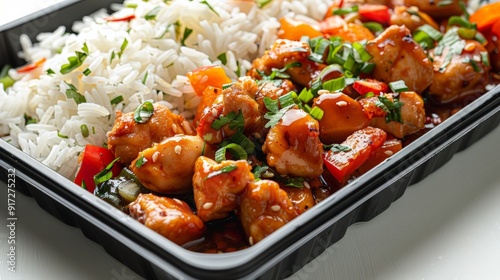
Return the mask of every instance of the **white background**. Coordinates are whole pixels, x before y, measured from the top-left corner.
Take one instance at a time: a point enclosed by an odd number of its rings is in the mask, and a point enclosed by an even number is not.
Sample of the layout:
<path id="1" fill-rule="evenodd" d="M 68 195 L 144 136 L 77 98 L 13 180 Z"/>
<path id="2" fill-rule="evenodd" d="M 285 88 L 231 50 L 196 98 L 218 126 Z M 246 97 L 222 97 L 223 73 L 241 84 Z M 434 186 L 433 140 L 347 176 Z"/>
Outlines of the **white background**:
<path id="1" fill-rule="evenodd" d="M 468 149 L 455 155 L 453 159 L 423 181 L 407 189 L 406 193 L 387 210 L 369 222 L 354 225 L 349 228 L 344 238 L 330 247 L 325 252 L 289 279 L 487 279 L 500 279 L 500 126 Z M 78 228 L 67 226 L 41 209 L 33 199 L 17 193 L 16 198 L 16 272 L 8 272 L 7 267 L 8 254 L 7 189 L 3 181 L 0 185 L 0 280 L 15 280 L 38 279 L 42 280 L 75 279 L 143 279 L 107 254 L 101 246 L 87 239 Z M 0 0 L 0 24 L 16 16 L 36 9 L 38 0 L 24 0 L 16 2 Z"/>

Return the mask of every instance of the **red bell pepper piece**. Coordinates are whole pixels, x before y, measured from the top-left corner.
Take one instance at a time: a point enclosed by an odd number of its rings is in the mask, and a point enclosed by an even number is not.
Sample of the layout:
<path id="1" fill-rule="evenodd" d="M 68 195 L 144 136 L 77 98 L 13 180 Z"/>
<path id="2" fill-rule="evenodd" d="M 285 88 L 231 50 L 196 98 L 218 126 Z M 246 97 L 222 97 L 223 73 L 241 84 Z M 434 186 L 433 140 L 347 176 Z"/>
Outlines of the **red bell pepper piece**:
<path id="1" fill-rule="evenodd" d="M 388 92 L 388 86 L 386 83 L 372 79 L 366 79 L 362 80 L 358 80 L 353 83 L 353 88 L 360 94 L 364 96 L 365 95 L 371 92 L 376 95 L 381 95 L 379 94 Z"/>
<path id="2" fill-rule="evenodd" d="M 111 151 L 106 148 L 98 146 L 92 145 L 86 145 L 86 146 L 80 156 L 79 160 L 81 163 L 74 181 L 77 185 L 82 186 L 83 183 L 85 187 L 89 192 L 93 193 L 95 188 L 94 177 L 96 175 L 105 169 L 109 164 L 115 160 L 115 156 Z M 112 169 L 113 176 L 118 176 L 122 168 L 118 162 L 115 162 Z"/>
<path id="3" fill-rule="evenodd" d="M 359 15 L 369 21 L 374 21 L 380 23 L 384 25 L 388 25 L 390 22 L 390 14 L 389 9 L 386 5 L 376 4 L 365 4 L 359 6 Z"/>
<path id="4" fill-rule="evenodd" d="M 19 73 L 26 73 L 31 71 L 41 66 L 46 60 L 46 58 L 44 57 L 39 60 L 35 62 L 22 67 L 15 70 Z"/>
<path id="5" fill-rule="evenodd" d="M 128 14 L 130 15 L 118 16 L 120 17 L 112 16 L 106 17 L 103 19 L 109 22 L 116 22 L 125 21 L 129 21 L 135 18 L 135 15 L 133 14 Z"/>
<path id="6" fill-rule="evenodd" d="M 371 127 L 366 127 L 366 128 L 356 131 L 343 142 L 340 145 L 336 151 L 330 149 L 324 156 L 324 161 L 325 165 L 331 174 L 341 183 L 345 183 L 354 172 L 370 157 L 371 153 L 383 144 L 386 139 L 387 135 L 383 130 Z"/>

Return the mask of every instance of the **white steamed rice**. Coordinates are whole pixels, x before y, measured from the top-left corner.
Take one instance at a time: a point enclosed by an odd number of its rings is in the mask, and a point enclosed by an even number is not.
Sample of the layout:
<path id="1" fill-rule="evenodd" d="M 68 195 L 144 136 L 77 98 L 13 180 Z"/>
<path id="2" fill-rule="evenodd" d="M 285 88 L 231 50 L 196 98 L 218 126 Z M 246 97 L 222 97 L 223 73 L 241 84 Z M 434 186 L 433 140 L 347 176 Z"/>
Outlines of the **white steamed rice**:
<path id="1" fill-rule="evenodd" d="M 102 145 L 107 142 L 106 133 L 112 128 L 116 110 L 127 112 L 133 111 L 140 103 L 148 100 L 162 103 L 175 112 L 191 119 L 199 100 L 186 78 L 186 73 L 200 66 L 216 64 L 221 65 L 233 80 L 237 77 L 236 72 L 243 76 L 251 66 L 251 60 L 260 55 L 275 41 L 280 17 L 297 17 L 313 24 L 323 17 L 325 11 L 332 1 L 326 0 L 275 0 L 260 10 L 252 1 L 220 0 L 195 1 L 177 0 L 167 4 L 162 0 L 135 1 L 113 6 L 117 16 L 135 13 L 135 19 L 129 22 L 109 22 L 103 19 L 108 15 L 104 9 L 84 18 L 73 26 L 74 33 L 68 33 L 63 26 L 51 33 L 38 34 L 35 44 L 26 36 L 21 37 L 22 52 L 18 55 L 31 63 L 43 58 L 48 58 L 42 67 L 29 74 L 19 74 L 13 69 L 8 74 L 18 81 L 5 91 L 0 83 L 0 137 L 69 179 L 73 179 L 77 166 L 77 157 L 86 144 Z M 68 62 L 68 57 L 75 55 L 75 51 L 81 51 L 85 43 L 90 52 L 80 67 L 65 75 L 60 73 L 61 66 Z M 87 103 L 76 104 L 75 100 L 65 95 L 70 83 L 86 98 Z M 186 27 L 193 30 L 182 46 L 179 39 Z M 143 17 L 159 6 L 155 20 L 148 20 Z M 89 128 L 90 135 L 84 138 L 80 127 L 84 124 Z M 25 125 L 25 115 L 35 118 L 37 123 Z M 112 106 L 111 100 L 119 96 L 124 97 L 121 103 Z M 217 56 L 226 53 L 227 62 L 224 66 Z M 119 58 L 118 54 L 125 39 L 129 42 Z M 87 76 L 82 74 L 87 67 L 92 72 Z M 54 70 L 55 74 L 47 75 L 48 69 Z M 134 3 L 135 8 L 126 8 Z M 110 60 L 114 52 L 115 58 Z"/>

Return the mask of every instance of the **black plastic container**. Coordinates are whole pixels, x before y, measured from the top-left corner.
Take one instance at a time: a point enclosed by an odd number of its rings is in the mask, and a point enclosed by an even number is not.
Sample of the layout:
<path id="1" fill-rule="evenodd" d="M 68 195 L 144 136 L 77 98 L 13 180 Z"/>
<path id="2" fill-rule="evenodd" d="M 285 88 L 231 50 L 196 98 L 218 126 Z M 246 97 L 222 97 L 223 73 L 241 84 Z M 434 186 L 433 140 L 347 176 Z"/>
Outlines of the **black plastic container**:
<path id="1" fill-rule="evenodd" d="M 421 180 L 451 159 L 455 153 L 468 147 L 497 126 L 500 122 L 500 86 L 473 101 L 460 111 L 435 128 L 413 142 L 389 159 L 365 174 L 252 247 L 241 251 L 223 254 L 207 254 L 191 252 L 169 241 L 83 189 L 75 187 L 73 183 L 7 143 L 0 140 L 0 180 L 7 181 L 9 169 L 15 169 L 17 190 L 33 197 L 40 206 L 66 224 L 79 227 L 86 237 L 100 244 L 112 256 L 147 279 L 280 279 L 291 275 L 320 254 L 328 247 L 342 238 L 351 224 L 372 219 L 389 207 L 391 203 L 403 195 L 407 187 Z M 40 12 L 39 17 L 49 17 L 51 23 L 45 26 L 44 31 L 50 31 L 62 24 L 67 25 L 87 14 L 114 1 L 68 1 L 67 5 L 62 5 L 62 10 Z M 25 27 L 39 19 L 34 17 L 29 20 L 22 20 L 0 30 L 1 65 L 7 63 L 16 66 L 24 63 L 15 57 L 19 49 L 16 40 Z M 79 11 L 69 17 L 67 11 Z"/>

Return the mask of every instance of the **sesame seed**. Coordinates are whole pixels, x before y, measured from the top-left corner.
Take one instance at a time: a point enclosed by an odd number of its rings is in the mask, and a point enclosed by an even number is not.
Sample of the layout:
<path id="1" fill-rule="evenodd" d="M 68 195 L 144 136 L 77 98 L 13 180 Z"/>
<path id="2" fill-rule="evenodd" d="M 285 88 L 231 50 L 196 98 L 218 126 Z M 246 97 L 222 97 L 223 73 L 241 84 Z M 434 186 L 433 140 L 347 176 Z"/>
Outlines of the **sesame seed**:
<path id="1" fill-rule="evenodd" d="M 464 50 L 469 52 L 473 51 L 476 47 L 476 45 L 474 43 L 470 42 L 469 44 L 468 42 L 464 48 Z"/>
<path id="2" fill-rule="evenodd" d="M 410 17 L 411 21 L 416 22 L 420 22 L 420 17 L 416 15 L 411 15 Z"/>
<path id="3" fill-rule="evenodd" d="M 272 207 L 271 205 L 271 210 L 275 212 L 277 212 L 281 210 L 281 209 L 280 205 L 273 205 Z"/>
<path id="4" fill-rule="evenodd" d="M 318 95 L 329 93 L 330 93 L 330 91 L 323 89 L 322 89 L 318 91 Z"/>
<path id="5" fill-rule="evenodd" d="M 216 117 L 218 116 L 218 112 L 216 108 L 213 108 L 212 110 L 212 114 L 215 118 Z"/>
<path id="6" fill-rule="evenodd" d="M 249 238 L 249 243 L 251 247 L 254 243 L 253 240 L 253 238 L 251 235 Z"/>
<path id="7" fill-rule="evenodd" d="M 157 161 L 158 157 L 160 154 L 160 152 L 159 151 L 155 151 L 152 156 L 152 161 L 155 162 Z"/>
<path id="8" fill-rule="evenodd" d="M 303 182 L 304 187 L 308 188 L 309 190 L 310 188 L 310 184 L 306 181 Z"/>
<path id="9" fill-rule="evenodd" d="M 172 199 L 177 203 L 181 205 L 183 205 L 182 201 L 176 198 Z"/>
<path id="10" fill-rule="evenodd" d="M 176 154 L 180 154 L 182 150 L 182 147 L 180 145 L 176 145 L 174 149 L 174 151 Z"/>
<path id="11" fill-rule="evenodd" d="M 384 154 L 388 156 L 392 156 L 394 154 L 393 151 L 389 150 L 386 150 L 385 152 L 384 150 Z"/>
<path id="12" fill-rule="evenodd" d="M 176 124 L 172 124 L 171 128 L 173 132 L 174 131 L 176 134 L 177 130 L 177 125 Z"/>
<path id="13" fill-rule="evenodd" d="M 340 107 L 342 107 L 347 106 L 347 102 L 345 101 L 340 101 L 336 102 L 336 105 Z"/>
<path id="14" fill-rule="evenodd" d="M 203 205 L 203 209 L 208 210 L 206 209 L 210 209 L 213 205 L 213 203 L 212 202 L 208 202 Z"/>

